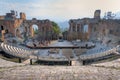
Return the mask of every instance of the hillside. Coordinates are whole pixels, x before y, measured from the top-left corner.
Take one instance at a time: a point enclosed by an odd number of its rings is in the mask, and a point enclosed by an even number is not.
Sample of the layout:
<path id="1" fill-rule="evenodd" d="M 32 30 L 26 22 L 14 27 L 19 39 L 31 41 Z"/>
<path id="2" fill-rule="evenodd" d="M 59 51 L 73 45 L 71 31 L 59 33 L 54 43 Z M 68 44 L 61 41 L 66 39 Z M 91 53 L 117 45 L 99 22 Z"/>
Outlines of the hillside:
<path id="1" fill-rule="evenodd" d="M 57 22 L 63 32 L 66 28 L 70 28 L 69 27 L 68 21 L 65 21 L 61 22 Z"/>

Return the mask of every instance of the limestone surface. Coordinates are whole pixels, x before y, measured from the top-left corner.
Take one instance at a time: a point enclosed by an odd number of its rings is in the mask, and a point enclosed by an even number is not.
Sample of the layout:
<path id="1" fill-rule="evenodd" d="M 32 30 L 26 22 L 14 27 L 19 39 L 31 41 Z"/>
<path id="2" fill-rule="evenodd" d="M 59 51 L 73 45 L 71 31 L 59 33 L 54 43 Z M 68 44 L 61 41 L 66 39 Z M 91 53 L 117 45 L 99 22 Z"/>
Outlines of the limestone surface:
<path id="1" fill-rule="evenodd" d="M 49 66 L 33 65 L 25 65 L 21 66 L 21 64 L 15 63 L 7 61 L 0 59 L 0 64 L 1 62 L 0 67 L 1 65 L 0 70 L 0 80 L 119 80 L 120 78 L 120 69 L 118 68 L 109 68 L 103 67 L 87 66 Z M 18 66 L 13 66 L 13 65 L 17 65 Z M 11 67 L 6 67 L 6 66 L 10 66 Z"/>

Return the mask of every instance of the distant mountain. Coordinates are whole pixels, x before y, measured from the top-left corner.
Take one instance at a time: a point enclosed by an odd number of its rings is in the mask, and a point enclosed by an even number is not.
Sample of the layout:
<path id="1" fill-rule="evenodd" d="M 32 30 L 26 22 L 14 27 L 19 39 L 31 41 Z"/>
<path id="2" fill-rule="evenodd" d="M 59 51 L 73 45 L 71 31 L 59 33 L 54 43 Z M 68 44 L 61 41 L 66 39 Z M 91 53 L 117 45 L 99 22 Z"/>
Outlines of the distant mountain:
<path id="1" fill-rule="evenodd" d="M 120 19 L 120 12 L 116 12 L 118 13 L 115 13 L 115 19 Z"/>
<path id="2" fill-rule="evenodd" d="M 69 24 L 68 21 L 65 21 L 61 22 L 57 22 L 61 29 L 63 31 L 68 28 L 69 28 Z"/>

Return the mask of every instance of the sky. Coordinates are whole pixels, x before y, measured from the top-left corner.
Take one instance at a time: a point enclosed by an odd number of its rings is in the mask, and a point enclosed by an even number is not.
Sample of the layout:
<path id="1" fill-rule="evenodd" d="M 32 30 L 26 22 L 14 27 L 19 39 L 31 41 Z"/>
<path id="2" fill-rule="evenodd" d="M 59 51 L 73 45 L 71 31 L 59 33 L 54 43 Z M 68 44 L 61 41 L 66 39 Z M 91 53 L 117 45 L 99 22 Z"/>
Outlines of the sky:
<path id="1" fill-rule="evenodd" d="M 77 19 L 79 18 L 88 17 L 92 18 L 94 15 L 94 11 L 98 9 L 102 10 L 101 11 L 102 17 L 105 12 L 110 11 L 115 12 L 115 13 L 120 11 L 120 0 L 0 0 L 0 15 L 4 15 L 6 13 L 11 11 L 9 10 L 14 10 L 19 12 L 23 12 L 26 13 L 27 18 L 29 19 L 33 18 L 42 19 L 49 19 L 57 22 L 62 21 L 68 20 L 71 19 Z"/>

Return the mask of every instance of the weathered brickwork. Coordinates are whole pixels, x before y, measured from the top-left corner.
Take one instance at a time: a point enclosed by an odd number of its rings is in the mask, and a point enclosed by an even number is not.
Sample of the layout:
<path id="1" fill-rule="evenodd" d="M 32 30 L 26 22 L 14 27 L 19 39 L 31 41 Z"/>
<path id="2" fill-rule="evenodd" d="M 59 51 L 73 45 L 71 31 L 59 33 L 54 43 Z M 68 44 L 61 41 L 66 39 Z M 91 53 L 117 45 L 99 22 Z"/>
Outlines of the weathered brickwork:
<path id="1" fill-rule="evenodd" d="M 88 40 L 90 35 L 91 30 L 90 25 L 93 24 L 97 23 L 97 20 L 95 19 L 84 18 L 82 19 L 71 19 L 69 22 L 70 25 L 69 30 L 69 34 L 71 35 L 68 35 L 68 39 L 71 40 L 81 39 L 82 40 Z"/>
<path id="2" fill-rule="evenodd" d="M 34 18 L 31 20 L 26 20 L 26 16 L 25 13 L 21 12 L 20 14 L 20 18 L 17 18 L 17 12 L 13 11 L 10 12 L 12 13 L 6 13 L 6 15 L 4 16 L 0 16 L 0 26 L 1 36 L 1 40 L 5 40 L 2 38 L 4 38 L 3 36 L 8 33 L 15 37 L 23 38 L 23 35 L 26 35 L 26 37 L 34 37 L 33 26 L 33 25 L 37 25 L 38 27 L 38 31 L 40 34 L 39 33 L 40 38 L 42 38 L 46 39 L 51 37 L 52 33 L 52 23 L 51 21 L 46 19 L 47 20 L 38 20 Z M 5 30 L 5 32 L 3 35 L 2 30 Z"/>
<path id="3" fill-rule="evenodd" d="M 30 32 L 30 34 L 28 33 L 27 35 L 31 35 L 33 38 L 34 35 L 32 31 L 33 31 L 32 28 L 32 27 L 34 24 L 38 26 L 39 36 L 41 38 L 47 39 L 51 37 L 52 35 L 52 22 L 51 21 L 46 19 L 47 20 L 41 20 L 34 19 L 30 20 L 24 20 L 22 24 L 22 26 L 23 24 L 26 29 L 26 31 Z"/>
<path id="4" fill-rule="evenodd" d="M 120 34 L 119 36 L 120 32 L 120 20 L 108 19 L 100 19 L 100 12 L 101 12 L 100 10 L 96 10 L 94 16 L 94 18 L 89 18 L 77 19 L 73 19 L 69 20 L 69 29 L 68 34 L 69 32 L 68 39 L 70 40 L 74 40 L 78 39 L 83 40 L 99 40 L 103 41 L 106 37 L 111 38 L 113 38 L 110 36 L 115 36 L 119 41 L 120 39 L 119 40 Z"/>

